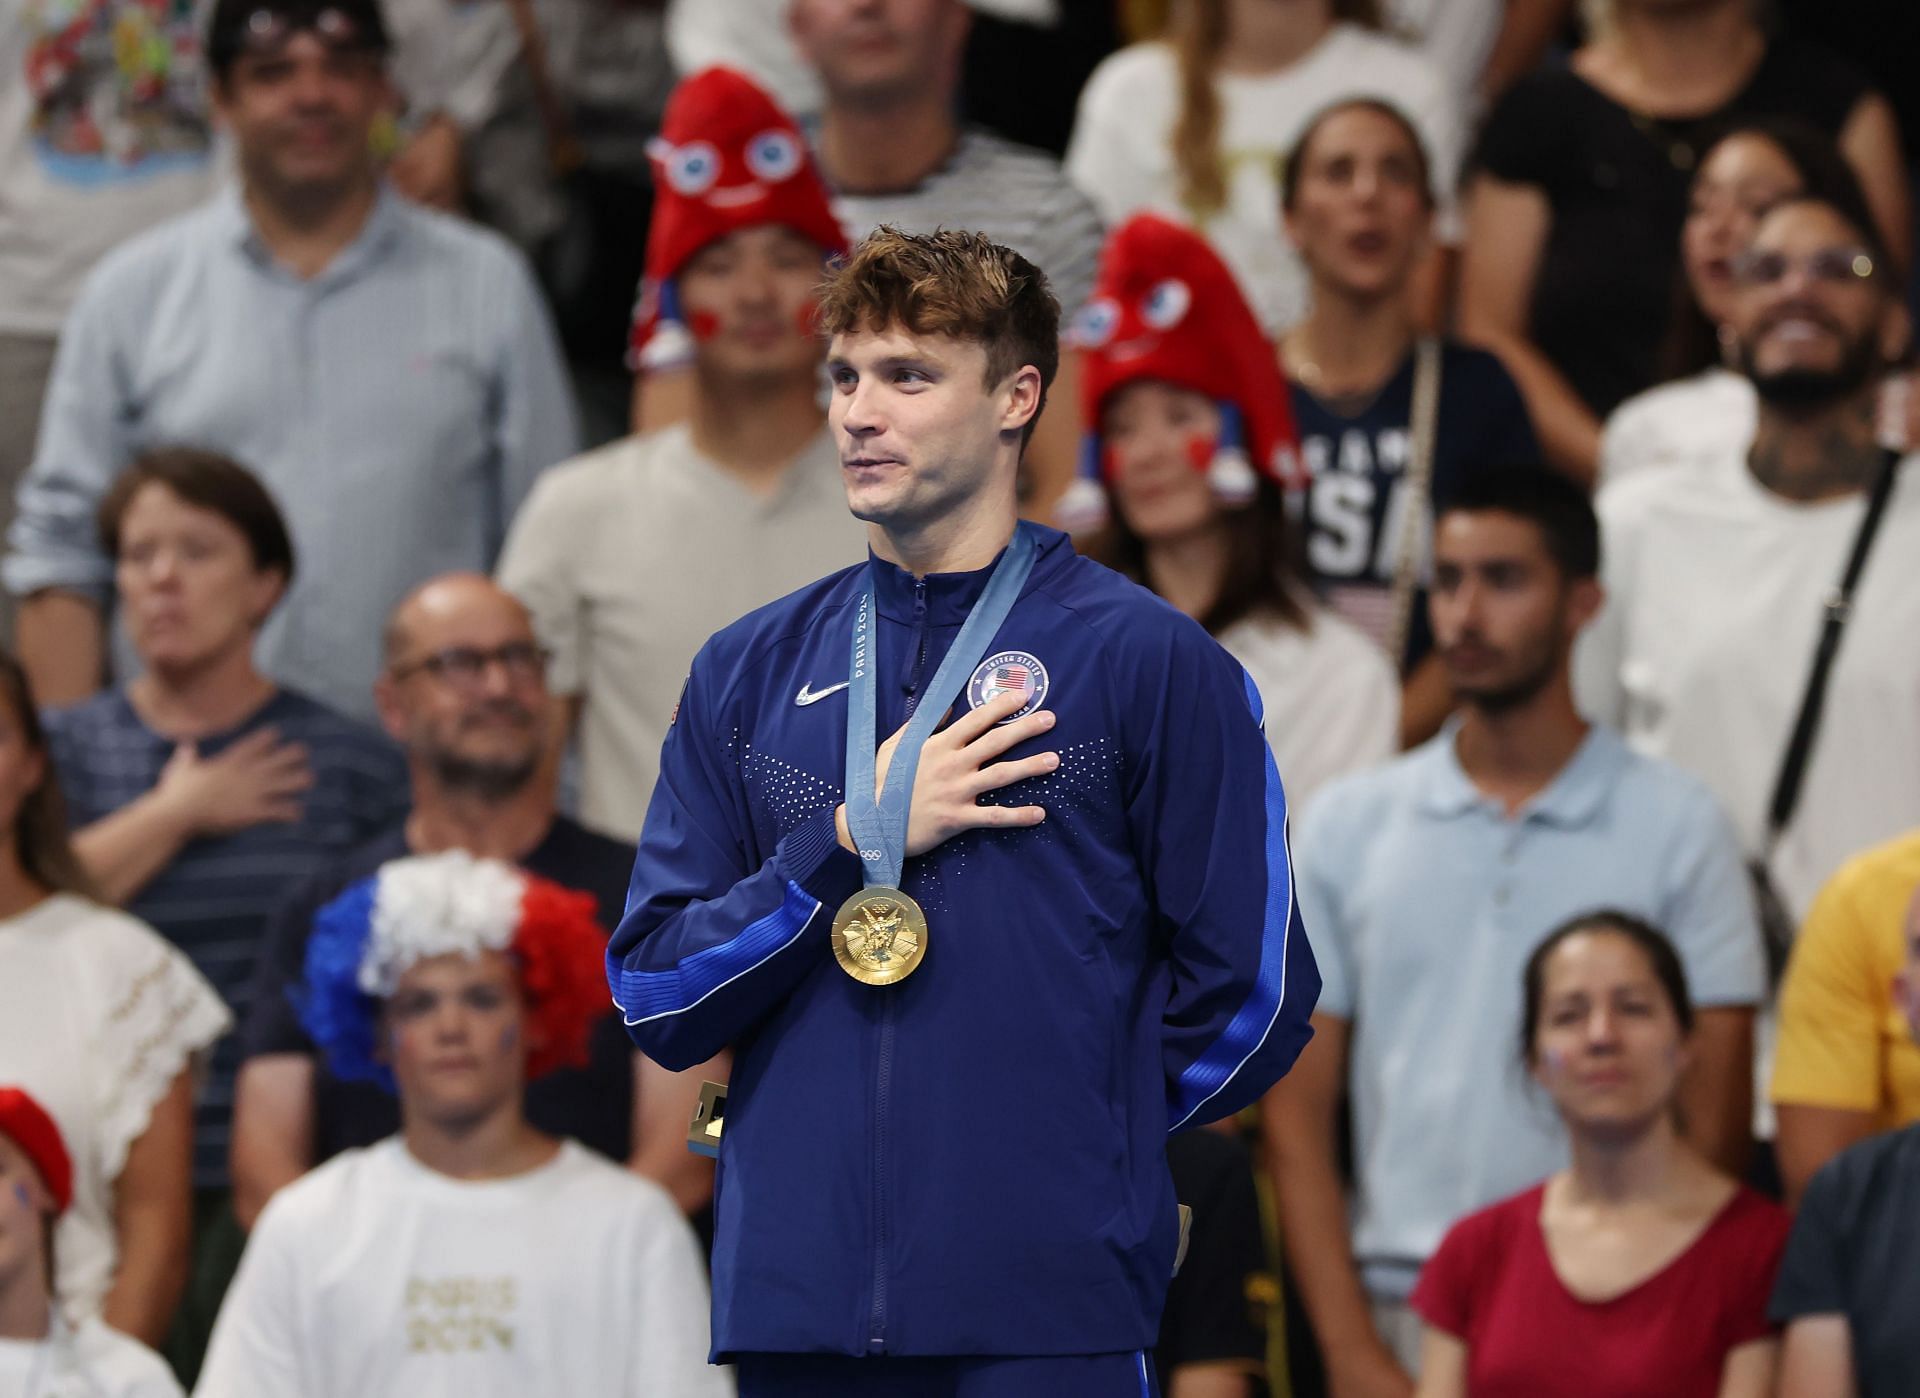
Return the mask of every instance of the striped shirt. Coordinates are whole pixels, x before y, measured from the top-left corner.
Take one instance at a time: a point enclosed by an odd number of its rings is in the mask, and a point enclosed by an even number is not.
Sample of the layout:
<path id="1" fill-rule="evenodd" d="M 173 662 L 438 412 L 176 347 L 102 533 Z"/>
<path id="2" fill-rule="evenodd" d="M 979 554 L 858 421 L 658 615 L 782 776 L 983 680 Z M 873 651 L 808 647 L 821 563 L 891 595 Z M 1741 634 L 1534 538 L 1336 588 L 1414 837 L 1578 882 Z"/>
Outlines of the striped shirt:
<path id="1" fill-rule="evenodd" d="M 360 234 L 319 275 L 304 279 L 277 263 L 256 233 L 237 190 L 229 192 L 117 249 L 93 273 L 62 335 L 35 459 L 22 485 L 3 580 L 17 596 L 56 587 L 109 603 L 112 567 L 98 540 L 93 511 L 109 483 L 138 452 L 162 444 L 189 444 L 227 453 L 258 474 L 285 513 L 299 556 L 299 576 L 262 635 L 258 655 L 265 672 L 347 713 L 369 717 L 383 619 L 417 582 L 453 568 L 490 571 L 511 516 L 541 470 L 577 450 L 572 403 L 548 317 L 522 259 L 497 235 L 409 204 L 384 190 Z"/>
<path id="2" fill-rule="evenodd" d="M 126 907 L 185 953 L 243 1023 L 268 921 L 283 898 L 323 866 L 402 820 L 410 804 L 403 756 L 385 737 L 296 693 L 282 690 L 236 727 L 198 743 L 202 755 L 214 755 L 248 733 L 267 727 L 306 748 L 313 779 L 299 822 L 257 825 L 227 835 L 193 840 Z M 122 691 L 109 691 L 71 708 L 46 713 L 49 749 L 76 830 L 110 814 L 153 789 L 176 744 L 146 727 Z M 224 1187 L 234 1079 L 239 1059 L 235 1037 L 220 1040 L 196 1107 L 194 1178 L 198 1188 Z"/>
<path id="3" fill-rule="evenodd" d="M 848 237 L 858 242 L 882 223 L 921 234 L 941 227 L 976 231 L 1017 252 L 1041 268 L 1065 312 L 1072 313 L 1091 296 L 1103 231 L 1093 204 L 1067 180 L 1058 162 L 1043 152 L 1012 143 L 988 131 L 965 129 L 950 159 L 913 189 L 879 194 L 835 193 L 832 206 Z"/>

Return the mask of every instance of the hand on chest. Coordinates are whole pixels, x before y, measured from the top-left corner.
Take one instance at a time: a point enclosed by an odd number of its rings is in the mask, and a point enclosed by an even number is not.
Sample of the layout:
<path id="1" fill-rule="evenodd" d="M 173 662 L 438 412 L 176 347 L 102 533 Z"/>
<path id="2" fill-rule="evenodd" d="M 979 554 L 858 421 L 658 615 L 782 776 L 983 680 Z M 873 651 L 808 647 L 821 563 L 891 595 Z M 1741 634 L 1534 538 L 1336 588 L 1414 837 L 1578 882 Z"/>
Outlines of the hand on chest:
<path id="1" fill-rule="evenodd" d="M 1098 675 L 1097 658 L 1080 658 L 1015 617 L 991 640 L 984 654 L 951 680 L 958 686 L 935 731 L 943 734 L 961 717 L 1013 695 L 1023 700 L 978 746 L 983 780 L 1000 764 L 1017 764 L 1051 751 L 1060 759 L 1053 769 L 981 792 L 983 804 L 1043 806 L 1047 823 L 1035 829 L 969 832 L 954 841 L 1016 844 L 1092 823 L 1098 832 L 1123 828 L 1122 745 Z M 852 699 L 847 651 L 835 644 L 812 647 L 777 682 L 754 733 L 741 735 L 743 770 L 757 834 L 768 846 L 811 813 L 840 804 L 846 790 L 848 705 Z M 943 702 L 932 686 L 959 628 L 883 622 L 877 630 L 874 665 L 875 731 L 881 744 L 898 734 L 923 704 Z M 1051 729 L 1003 748 L 997 739 L 1007 726 L 1042 710 L 1055 717 Z"/>

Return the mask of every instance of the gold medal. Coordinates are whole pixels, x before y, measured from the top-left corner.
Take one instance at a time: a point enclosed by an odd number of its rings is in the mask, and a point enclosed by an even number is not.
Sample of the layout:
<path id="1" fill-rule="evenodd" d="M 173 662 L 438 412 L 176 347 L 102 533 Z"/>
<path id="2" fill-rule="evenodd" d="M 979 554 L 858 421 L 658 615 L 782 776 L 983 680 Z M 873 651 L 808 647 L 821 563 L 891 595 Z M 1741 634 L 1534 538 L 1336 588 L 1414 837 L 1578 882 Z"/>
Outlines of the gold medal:
<path id="1" fill-rule="evenodd" d="M 924 958 L 928 940 L 928 928 L 923 912 L 913 899 L 897 888 L 876 885 L 862 890 L 844 902 L 835 915 L 831 938 L 834 955 L 844 970 L 855 979 L 867 985 L 886 985 L 902 980 L 918 968 Z"/>

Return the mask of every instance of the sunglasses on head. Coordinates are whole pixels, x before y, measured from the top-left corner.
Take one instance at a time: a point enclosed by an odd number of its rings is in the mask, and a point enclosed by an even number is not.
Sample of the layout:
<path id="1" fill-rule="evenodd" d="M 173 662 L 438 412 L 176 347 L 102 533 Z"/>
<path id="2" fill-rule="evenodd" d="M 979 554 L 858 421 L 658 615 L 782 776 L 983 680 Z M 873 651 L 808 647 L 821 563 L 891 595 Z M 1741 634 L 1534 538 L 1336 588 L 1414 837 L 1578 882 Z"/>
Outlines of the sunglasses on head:
<path id="1" fill-rule="evenodd" d="M 314 10 L 289 10 L 262 8 L 250 11 L 239 28 L 237 46 L 240 52 L 259 55 L 278 51 L 298 32 L 311 32 L 330 48 L 375 50 L 385 46 L 380 39 L 369 33 L 365 25 L 344 10 L 329 6 Z"/>

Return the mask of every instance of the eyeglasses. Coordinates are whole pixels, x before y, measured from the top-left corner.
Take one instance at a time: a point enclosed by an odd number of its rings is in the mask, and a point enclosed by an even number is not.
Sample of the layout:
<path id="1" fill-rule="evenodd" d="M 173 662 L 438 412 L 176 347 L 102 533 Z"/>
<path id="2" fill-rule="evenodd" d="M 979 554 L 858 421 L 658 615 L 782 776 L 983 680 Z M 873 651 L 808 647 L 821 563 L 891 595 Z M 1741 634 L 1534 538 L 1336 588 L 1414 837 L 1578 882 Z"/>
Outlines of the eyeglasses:
<path id="1" fill-rule="evenodd" d="M 1872 257 L 1861 248 L 1830 247 L 1796 258 L 1780 252 L 1748 252 L 1735 259 L 1729 268 L 1738 282 L 1747 287 L 1768 288 L 1780 285 L 1797 269 L 1811 282 L 1831 286 L 1843 286 L 1869 280 L 1877 271 Z"/>
<path id="2" fill-rule="evenodd" d="M 491 668 L 497 663 L 514 684 L 529 683 L 543 678 L 551 652 L 530 641 L 510 642 L 493 650 L 464 647 L 446 648 L 409 663 L 390 667 L 392 679 L 401 680 L 423 671 L 458 689 L 471 690 L 478 688 Z"/>

